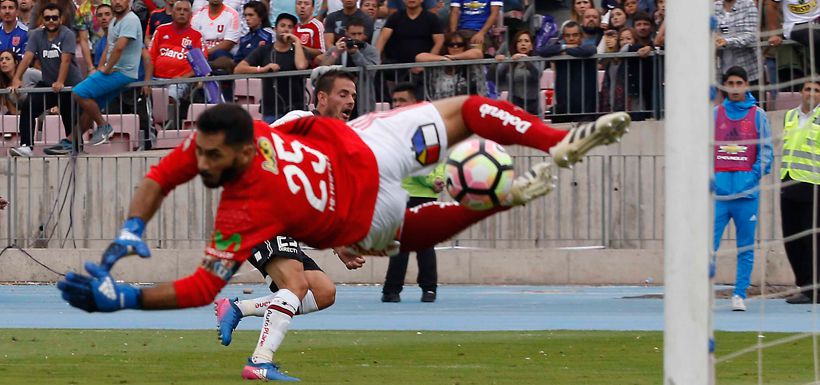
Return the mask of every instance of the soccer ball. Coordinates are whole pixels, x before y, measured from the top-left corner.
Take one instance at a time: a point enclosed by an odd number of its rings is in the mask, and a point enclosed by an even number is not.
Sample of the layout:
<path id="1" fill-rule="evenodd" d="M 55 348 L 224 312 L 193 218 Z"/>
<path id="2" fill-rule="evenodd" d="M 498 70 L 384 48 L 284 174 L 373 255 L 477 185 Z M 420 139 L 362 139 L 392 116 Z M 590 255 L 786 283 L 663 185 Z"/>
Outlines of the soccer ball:
<path id="1" fill-rule="evenodd" d="M 492 141 L 481 139 L 470 139 L 456 146 L 451 152 L 445 165 L 446 185 L 447 191 L 452 198 L 463 206 L 473 210 L 487 210 L 500 205 L 510 192 L 514 176 L 513 163 L 512 157 L 506 152 L 502 146 Z"/>

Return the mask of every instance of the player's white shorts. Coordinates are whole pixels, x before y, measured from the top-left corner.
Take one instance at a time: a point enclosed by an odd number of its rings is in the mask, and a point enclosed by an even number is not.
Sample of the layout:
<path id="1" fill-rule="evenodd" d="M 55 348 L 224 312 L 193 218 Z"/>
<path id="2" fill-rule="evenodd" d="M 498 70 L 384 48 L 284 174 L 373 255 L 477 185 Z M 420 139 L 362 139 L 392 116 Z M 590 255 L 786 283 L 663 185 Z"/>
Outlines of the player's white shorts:
<path id="1" fill-rule="evenodd" d="M 429 173 L 447 154 L 447 135 L 443 120 L 437 109 L 431 103 L 425 102 L 389 111 L 367 114 L 348 123 L 371 149 L 376 157 L 380 178 L 378 195 L 370 230 L 366 238 L 356 245 L 362 251 L 385 251 L 391 249 L 395 242 L 397 233 L 402 224 L 408 199 L 408 195 L 401 185 L 401 180 L 410 175 Z"/>

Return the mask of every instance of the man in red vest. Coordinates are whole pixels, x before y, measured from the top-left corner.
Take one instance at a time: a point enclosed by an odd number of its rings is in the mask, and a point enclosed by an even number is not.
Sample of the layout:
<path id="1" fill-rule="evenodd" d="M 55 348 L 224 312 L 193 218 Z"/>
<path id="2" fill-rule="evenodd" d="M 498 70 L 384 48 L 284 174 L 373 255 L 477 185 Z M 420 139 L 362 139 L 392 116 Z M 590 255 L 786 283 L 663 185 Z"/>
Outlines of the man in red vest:
<path id="1" fill-rule="evenodd" d="M 761 177 L 770 172 L 772 160 L 772 145 L 768 120 L 765 112 L 756 105 L 756 100 L 749 91 L 748 74 L 742 67 L 732 66 L 723 76 L 723 84 L 726 97 L 722 103 L 715 108 L 714 182 L 715 198 L 714 249 L 718 249 L 723 232 L 730 219 L 734 220 L 737 231 L 738 256 L 735 288 L 732 297 L 732 311 L 746 311 L 745 300 L 754 262 L 754 239 L 758 213 L 759 185 Z"/>

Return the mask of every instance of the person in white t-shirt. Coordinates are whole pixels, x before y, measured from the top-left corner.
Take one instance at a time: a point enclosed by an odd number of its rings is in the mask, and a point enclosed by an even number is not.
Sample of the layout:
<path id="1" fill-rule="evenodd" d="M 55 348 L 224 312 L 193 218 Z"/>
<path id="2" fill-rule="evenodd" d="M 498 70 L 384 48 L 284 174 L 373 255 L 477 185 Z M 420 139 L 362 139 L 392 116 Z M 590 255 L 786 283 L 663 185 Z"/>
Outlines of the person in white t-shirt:
<path id="1" fill-rule="evenodd" d="M 238 42 L 241 36 L 240 19 L 239 14 L 230 6 L 223 4 L 223 0 L 208 0 L 208 6 L 196 11 L 191 22 L 193 28 L 201 33 L 207 50 L 207 56 L 212 69 L 221 69 L 229 73 L 233 72 L 234 63 L 231 51 Z"/>
<path id="2" fill-rule="evenodd" d="M 783 19 L 783 33 L 770 36 L 768 40 L 770 46 L 779 46 L 784 37 L 795 41 L 813 51 L 815 71 L 820 71 L 820 28 L 813 25 L 820 16 L 820 7 L 816 1 L 794 0 L 766 0 L 766 19 L 767 29 L 771 31 L 779 28 L 779 15 L 782 11 Z"/>

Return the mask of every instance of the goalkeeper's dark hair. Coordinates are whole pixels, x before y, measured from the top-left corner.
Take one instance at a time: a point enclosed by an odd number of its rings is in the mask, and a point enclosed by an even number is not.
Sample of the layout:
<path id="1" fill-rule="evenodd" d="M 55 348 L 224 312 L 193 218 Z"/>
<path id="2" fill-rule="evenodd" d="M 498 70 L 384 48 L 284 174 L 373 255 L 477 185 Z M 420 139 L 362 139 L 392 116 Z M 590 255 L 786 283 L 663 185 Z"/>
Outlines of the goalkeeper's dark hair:
<path id="1" fill-rule="evenodd" d="M 197 130 L 206 134 L 216 134 L 221 132 L 225 134 L 224 143 L 236 148 L 246 144 L 253 144 L 253 120 L 249 112 L 244 108 L 237 104 L 231 103 L 222 103 L 209 108 L 202 113 L 197 120 Z"/>
<path id="2" fill-rule="evenodd" d="M 347 72 L 336 69 L 331 69 L 320 76 L 316 82 L 314 93 L 314 104 L 318 106 L 318 96 L 319 92 L 323 92 L 327 94 L 331 93 L 335 84 L 336 79 L 340 78 L 349 80 L 356 83 L 357 79 L 356 75 L 351 72 Z"/>

